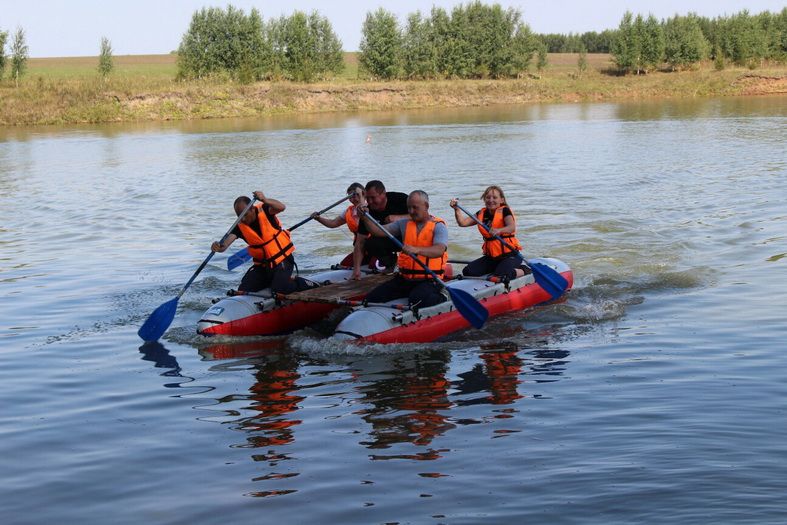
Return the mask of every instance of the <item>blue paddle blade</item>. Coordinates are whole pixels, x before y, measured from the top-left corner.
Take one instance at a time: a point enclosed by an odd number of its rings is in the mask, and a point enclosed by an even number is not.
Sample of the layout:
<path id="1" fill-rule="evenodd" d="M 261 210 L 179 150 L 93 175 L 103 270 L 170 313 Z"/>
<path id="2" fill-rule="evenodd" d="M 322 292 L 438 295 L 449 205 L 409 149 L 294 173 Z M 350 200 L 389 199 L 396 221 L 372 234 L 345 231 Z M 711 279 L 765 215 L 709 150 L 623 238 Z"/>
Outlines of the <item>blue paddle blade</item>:
<path id="1" fill-rule="evenodd" d="M 463 290 L 446 287 L 453 303 L 457 310 L 471 325 L 477 329 L 482 328 L 488 318 L 489 314 L 488 310 L 482 305 L 471 295 Z"/>
<path id="2" fill-rule="evenodd" d="M 174 318 L 176 311 L 179 297 L 175 297 L 159 306 L 149 317 L 138 331 L 138 336 L 147 342 L 157 341 L 166 331 Z"/>
<path id="3" fill-rule="evenodd" d="M 227 267 L 230 272 L 237 267 L 240 266 L 253 257 L 249 253 L 247 248 L 243 248 L 228 258 L 227 263 Z"/>
<path id="4" fill-rule="evenodd" d="M 568 286 L 568 281 L 554 269 L 543 263 L 537 262 L 533 262 L 527 261 L 532 271 L 535 280 L 545 291 L 551 295 L 552 299 L 556 299 L 562 296 L 565 292 Z"/>

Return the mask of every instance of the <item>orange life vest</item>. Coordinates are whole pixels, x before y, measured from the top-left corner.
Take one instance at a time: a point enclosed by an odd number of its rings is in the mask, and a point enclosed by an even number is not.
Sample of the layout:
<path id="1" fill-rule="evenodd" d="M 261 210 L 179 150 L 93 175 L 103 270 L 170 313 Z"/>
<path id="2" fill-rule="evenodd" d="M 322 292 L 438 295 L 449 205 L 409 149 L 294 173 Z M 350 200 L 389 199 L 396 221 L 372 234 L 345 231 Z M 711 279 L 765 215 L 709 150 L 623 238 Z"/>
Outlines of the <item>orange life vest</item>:
<path id="1" fill-rule="evenodd" d="M 493 258 L 497 258 L 514 251 L 490 235 L 479 223 L 478 228 L 484 240 L 482 248 L 482 252 L 486 255 Z M 500 229 L 506 226 L 503 215 L 503 210 L 504 206 L 500 206 L 495 210 L 490 228 Z M 499 234 L 498 235 L 517 250 L 521 250 L 521 246 L 514 233 Z M 482 208 L 477 214 L 477 219 L 483 223 L 484 214 L 487 208 Z"/>
<path id="2" fill-rule="evenodd" d="M 359 217 L 355 206 L 351 204 L 347 209 L 344 216 L 347 226 L 352 233 L 357 233 L 359 226 Z"/>
<path id="3" fill-rule="evenodd" d="M 270 219 L 261 206 L 255 206 L 257 209 L 261 235 L 251 227 L 242 222 L 238 225 L 248 246 L 248 251 L 252 255 L 255 264 L 265 264 L 272 268 L 281 262 L 295 250 L 288 231 L 281 228 L 280 222 L 274 215 Z"/>
<path id="4" fill-rule="evenodd" d="M 406 225 L 403 243 L 411 246 L 420 247 L 428 247 L 433 246 L 434 230 L 437 223 L 446 223 L 440 218 L 432 216 L 423 227 L 418 233 L 416 222 L 409 220 Z M 399 273 L 403 278 L 416 280 L 430 278 L 429 274 L 409 255 L 401 252 L 398 257 Z M 440 278 L 444 277 L 445 267 L 448 258 L 447 249 L 440 257 L 434 258 L 429 258 L 421 255 L 417 256 L 422 262 Z"/>

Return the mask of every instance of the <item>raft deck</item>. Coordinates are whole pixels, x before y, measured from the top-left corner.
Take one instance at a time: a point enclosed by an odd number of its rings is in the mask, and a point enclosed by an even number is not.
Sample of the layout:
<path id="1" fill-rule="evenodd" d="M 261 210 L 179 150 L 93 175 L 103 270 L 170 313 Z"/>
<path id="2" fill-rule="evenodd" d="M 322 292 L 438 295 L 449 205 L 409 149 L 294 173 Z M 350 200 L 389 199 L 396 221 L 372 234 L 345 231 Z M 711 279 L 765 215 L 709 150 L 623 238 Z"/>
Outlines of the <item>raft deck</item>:
<path id="1" fill-rule="evenodd" d="M 349 280 L 342 282 L 323 286 L 289 294 L 284 297 L 288 300 L 310 302 L 327 302 L 331 303 L 341 301 L 349 300 L 364 296 L 370 291 L 379 285 L 393 278 L 393 274 L 378 274 L 369 276 L 359 280 Z"/>

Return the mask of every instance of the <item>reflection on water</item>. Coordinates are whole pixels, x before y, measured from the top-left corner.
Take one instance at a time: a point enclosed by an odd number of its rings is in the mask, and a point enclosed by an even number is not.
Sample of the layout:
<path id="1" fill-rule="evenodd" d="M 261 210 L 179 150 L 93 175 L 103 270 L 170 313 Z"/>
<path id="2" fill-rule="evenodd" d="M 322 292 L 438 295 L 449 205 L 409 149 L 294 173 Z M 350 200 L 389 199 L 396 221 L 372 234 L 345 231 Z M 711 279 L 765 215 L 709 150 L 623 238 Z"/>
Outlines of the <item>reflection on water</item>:
<path id="1" fill-rule="evenodd" d="M 255 382 L 249 389 L 249 395 L 228 397 L 218 400 L 220 404 L 239 400 L 250 403 L 240 409 L 253 414 L 233 421 L 229 427 L 244 432 L 248 435 L 247 440 L 249 448 L 269 448 L 285 445 L 294 441 L 294 428 L 302 422 L 293 417 L 304 397 L 297 394 L 298 390 L 297 382 L 301 377 L 298 371 L 299 365 L 297 357 L 284 353 L 254 359 L 253 375 Z"/>
<path id="2" fill-rule="evenodd" d="M 392 359 L 391 364 L 379 378 L 365 376 L 363 384 L 357 386 L 357 390 L 361 395 L 361 401 L 368 407 L 357 412 L 370 426 L 369 439 L 359 443 L 372 449 L 385 449 L 396 443 L 406 442 L 422 446 L 430 445 L 434 438 L 455 427 L 448 419 L 448 412 L 452 405 L 448 398 L 449 383 L 446 377 L 450 353 L 442 350 L 428 350 L 420 353 L 408 353 Z M 412 459 L 434 459 L 438 456 L 433 451 L 412 456 L 390 456 L 375 454 L 373 459 L 389 459 L 406 457 Z"/>
<path id="3" fill-rule="evenodd" d="M 265 471 L 251 480 L 278 483 L 296 476 L 305 468 L 289 450 L 298 441 L 298 428 L 303 425 L 302 403 L 307 399 L 306 388 L 313 398 L 320 385 L 343 385 L 340 394 L 329 388 L 322 395 L 328 398 L 352 398 L 350 403 L 336 402 L 332 414 L 320 414 L 322 420 L 357 416 L 368 425 L 357 444 L 375 452 L 367 457 L 372 461 L 399 460 L 438 461 L 452 450 L 435 444 L 441 437 L 460 426 L 485 424 L 516 418 L 523 411 L 519 404 L 541 397 L 523 390 L 523 383 L 555 382 L 564 374 L 568 361 L 568 352 L 552 348 L 523 348 L 510 341 L 486 341 L 477 352 L 456 360 L 451 345 L 441 348 L 439 344 L 417 351 L 405 350 L 356 356 L 314 359 L 294 352 L 279 340 L 258 340 L 253 342 L 213 344 L 199 350 L 204 359 L 217 362 L 208 369 L 216 385 L 222 382 L 222 373 L 249 373 L 252 381 L 245 394 L 232 393 L 212 398 L 211 408 L 218 408 L 216 420 L 244 436 L 244 442 L 232 447 L 250 449 L 250 458 Z M 163 377 L 185 377 L 176 359 L 160 343 L 140 347 L 144 360 L 153 362 L 156 368 L 168 368 Z M 252 492 L 251 496 L 268 497 L 294 493 L 295 489 L 275 488 Z M 304 380 L 310 375 L 321 378 L 319 386 Z M 495 434 L 506 435 L 518 430 L 496 429 Z M 204 391 L 221 392 L 221 386 L 209 386 Z M 165 384 L 166 388 L 176 388 L 181 384 Z M 282 472 L 282 462 L 288 463 Z"/>
<path id="4" fill-rule="evenodd" d="M 182 378 L 185 380 L 177 382 L 164 384 L 164 388 L 180 388 L 185 384 L 194 381 L 194 378 L 186 376 L 181 373 L 181 368 L 176 358 L 159 342 L 147 342 L 140 347 L 139 351 L 142 355 L 142 360 L 149 361 L 154 363 L 155 368 L 163 368 L 167 370 L 160 374 L 163 377 L 171 378 L 172 377 Z"/>

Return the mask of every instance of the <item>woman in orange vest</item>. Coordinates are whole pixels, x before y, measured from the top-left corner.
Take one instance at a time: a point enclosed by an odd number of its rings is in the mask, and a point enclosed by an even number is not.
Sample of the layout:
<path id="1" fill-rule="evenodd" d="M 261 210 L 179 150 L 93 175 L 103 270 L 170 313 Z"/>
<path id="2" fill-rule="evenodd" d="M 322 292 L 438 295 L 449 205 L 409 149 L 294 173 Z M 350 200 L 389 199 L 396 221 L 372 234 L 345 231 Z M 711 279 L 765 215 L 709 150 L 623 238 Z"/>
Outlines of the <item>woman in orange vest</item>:
<path id="1" fill-rule="evenodd" d="M 448 237 L 447 228 L 443 220 L 429 214 L 429 206 L 428 195 L 423 190 L 415 190 L 408 195 L 407 202 L 409 218 L 397 220 L 382 226 L 390 233 L 402 241 L 403 246 L 398 258 L 398 271 L 392 279 L 381 284 L 370 292 L 365 299 L 369 302 L 384 302 L 406 297 L 411 306 L 426 307 L 441 303 L 447 299 L 430 274 L 414 261 L 412 256 L 416 256 L 420 260 L 439 277 L 443 277 L 447 260 L 447 249 Z M 387 236 L 364 215 L 362 220 L 371 234 L 378 237 Z"/>
<path id="2" fill-rule="evenodd" d="M 329 228 L 336 228 L 346 224 L 348 228 L 353 234 L 353 253 L 342 261 L 342 265 L 350 264 L 348 259 L 352 259 L 353 270 L 352 279 L 357 280 L 361 278 L 361 273 L 360 269 L 362 264 L 368 264 L 368 256 L 363 248 L 363 244 L 359 240 L 358 230 L 360 222 L 357 208 L 361 203 L 365 203 L 365 190 L 363 185 L 357 182 L 353 182 L 347 189 L 347 194 L 352 196 L 350 198 L 351 205 L 347 208 L 343 214 L 331 219 L 327 219 L 321 216 L 316 212 L 312 213 L 311 217 L 323 225 Z"/>
<path id="3" fill-rule="evenodd" d="M 287 207 L 278 200 L 266 197 L 262 191 L 255 191 L 254 195 L 259 202 L 250 210 L 223 243 L 214 242 L 210 248 L 216 252 L 224 252 L 237 238 L 241 238 L 249 245 L 248 250 L 253 258 L 253 264 L 241 280 L 238 291 L 245 292 L 255 292 L 270 287 L 273 293 L 290 293 L 315 286 L 300 277 L 291 278 L 295 265 L 293 254 L 295 248 L 291 240 L 289 231 L 283 229 L 276 215 Z M 251 200 L 246 196 L 239 196 L 234 203 L 234 208 L 237 215 L 241 214 Z"/>
<path id="4" fill-rule="evenodd" d="M 455 217 L 459 226 L 464 227 L 477 226 L 484 240 L 482 248 L 483 256 L 467 264 L 463 270 L 463 275 L 470 276 L 479 276 L 491 273 L 496 276 L 508 280 L 523 276 L 530 271 L 523 264 L 516 251 L 522 248 L 515 235 L 516 231 L 516 218 L 508 206 L 502 189 L 498 186 L 493 185 L 486 188 L 481 197 L 486 206 L 476 213 L 476 217 L 489 228 L 489 232 L 480 226 L 470 217 L 463 214 L 457 206 L 457 199 L 452 199 L 449 204 L 455 211 Z M 493 237 L 498 235 L 516 250 L 512 250 Z"/>

